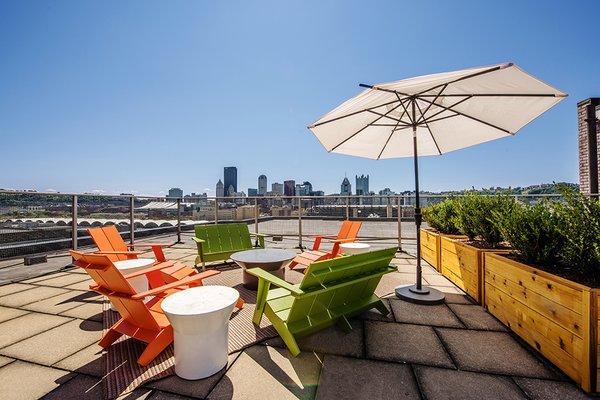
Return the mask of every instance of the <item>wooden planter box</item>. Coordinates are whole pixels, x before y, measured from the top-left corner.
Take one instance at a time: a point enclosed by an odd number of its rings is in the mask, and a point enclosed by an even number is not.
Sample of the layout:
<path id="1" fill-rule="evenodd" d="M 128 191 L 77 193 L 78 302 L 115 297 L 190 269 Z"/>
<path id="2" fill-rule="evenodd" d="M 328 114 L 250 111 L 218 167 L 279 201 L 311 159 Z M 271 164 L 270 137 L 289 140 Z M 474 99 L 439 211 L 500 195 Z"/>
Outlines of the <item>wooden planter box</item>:
<path id="1" fill-rule="evenodd" d="M 441 272 L 440 264 L 441 260 L 441 237 L 458 238 L 466 238 L 466 236 L 458 235 L 453 235 L 443 234 L 429 228 L 420 228 L 421 252 L 421 257 L 440 272 Z"/>
<path id="2" fill-rule="evenodd" d="M 588 287 L 518 262 L 498 254 L 485 253 L 484 258 L 484 306 L 494 315 L 549 360 L 579 384 L 586 392 L 595 392 L 599 389 L 597 354 L 600 350 L 598 310 L 600 306 L 600 290 Z"/>
<path id="3" fill-rule="evenodd" d="M 490 252 L 508 252 L 505 250 L 483 249 L 472 246 L 466 243 L 464 237 L 441 236 L 440 240 L 441 244 L 440 259 L 440 272 L 480 304 L 482 304 L 483 298 L 483 254 Z"/>

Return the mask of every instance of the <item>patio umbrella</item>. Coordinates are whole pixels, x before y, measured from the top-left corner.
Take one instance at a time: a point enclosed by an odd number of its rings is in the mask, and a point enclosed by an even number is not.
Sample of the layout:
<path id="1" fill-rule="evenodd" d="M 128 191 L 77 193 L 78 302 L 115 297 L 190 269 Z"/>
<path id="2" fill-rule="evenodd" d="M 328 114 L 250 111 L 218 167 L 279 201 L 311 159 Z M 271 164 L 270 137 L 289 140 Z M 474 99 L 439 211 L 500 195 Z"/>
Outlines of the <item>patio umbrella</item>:
<path id="1" fill-rule="evenodd" d="M 423 76 L 373 85 L 360 84 L 365 90 L 328 113 L 308 127 L 326 149 L 330 152 L 375 159 L 414 157 L 415 197 L 415 221 L 417 232 L 417 277 L 415 285 L 395 288 L 397 296 L 408 301 L 427 304 L 443 302 L 444 296 L 440 291 L 422 285 L 422 276 L 419 231 L 422 219 L 419 194 L 418 156 L 438 155 L 492 140 L 512 136 L 521 128 L 565 98 L 566 94 L 530 75 L 512 63 L 501 64 Z"/>

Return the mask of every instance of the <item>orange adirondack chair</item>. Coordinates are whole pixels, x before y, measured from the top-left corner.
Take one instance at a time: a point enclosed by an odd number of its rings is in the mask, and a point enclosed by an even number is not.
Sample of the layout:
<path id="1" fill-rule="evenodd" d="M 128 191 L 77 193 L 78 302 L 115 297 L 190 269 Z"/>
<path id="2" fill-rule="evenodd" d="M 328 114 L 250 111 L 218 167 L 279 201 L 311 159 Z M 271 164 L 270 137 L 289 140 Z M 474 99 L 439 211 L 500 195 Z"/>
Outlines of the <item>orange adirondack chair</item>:
<path id="1" fill-rule="evenodd" d="M 168 244 L 148 243 L 141 243 L 133 245 L 125 243 L 117 229 L 114 225 L 103 227 L 87 229 L 98 249 L 98 254 L 107 255 L 113 261 L 117 261 L 136 258 L 143 252 L 131 250 L 135 247 L 151 247 L 154 253 L 157 263 L 162 263 L 166 261 L 162 248 L 172 246 Z M 190 267 L 180 263 L 172 263 L 171 267 L 164 267 L 159 271 L 161 272 L 148 281 L 151 288 L 178 281 L 183 278 L 197 274 L 196 270 Z M 160 274 L 160 279 L 157 278 Z"/>
<path id="2" fill-rule="evenodd" d="M 315 239 L 312 250 L 305 251 L 295 257 L 293 261 L 290 263 L 289 268 L 291 269 L 298 265 L 301 265 L 307 267 L 314 262 L 320 261 L 337 257 L 339 254 L 339 247 L 341 243 L 354 242 L 357 237 L 362 224 L 362 221 L 355 221 L 345 220 L 342 225 L 336 237 L 322 236 L 316 236 Z M 327 239 L 333 242 L 333 248 L 330 252 L 320 250 L 320 246 L 323 239 Z"/>
<path id="3" fill-rule="evenodd" d="M 112 303 L 121 315 L 121 319 L 111 327 L 99 342 L 100 347 L 107 348 L 124 334 L 148 344 L 136 362 L 145 367 L 164 350 L 173 340 L 173 331 L 171 326 L 160 306 L 163 299 L 170 294 L 187 287 L 202 285 L 202 279 L 218 274 L 218 271 L 208 271 L 138 294 L 126 279 L 148 273 L 146 270 L 127 275 L 123 275 L 106 255 L 90 253 L 86 254 L 74 251 L 70 251 L 71 255 L 75 260 L 75 265 L 85 270 L 99 284 L 95 291 L 109 298 Z M 153 296 L 151 300 L 145 301 L 147 296 Z M 157 266 L 148 268 L 158 271 Z"/>

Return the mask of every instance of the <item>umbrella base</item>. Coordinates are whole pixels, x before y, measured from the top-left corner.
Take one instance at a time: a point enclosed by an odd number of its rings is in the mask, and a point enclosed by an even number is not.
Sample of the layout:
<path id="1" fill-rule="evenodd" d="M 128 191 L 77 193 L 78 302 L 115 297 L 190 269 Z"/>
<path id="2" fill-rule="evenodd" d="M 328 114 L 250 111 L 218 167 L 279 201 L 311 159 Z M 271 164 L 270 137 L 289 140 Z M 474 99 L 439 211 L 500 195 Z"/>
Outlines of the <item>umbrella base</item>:
<path id="1" fill-rule="evenodd" d="M 433 305 L 443 303 L 445 297 L 444 293 L 436 289 L 430 288 L 431 287 L 422 286 L 421 290 L 418 290 L 415 285 L 408 286 L 398 287 L 394 290 L 397 297 L 405 301 L 418 304 L 429 305 Z"/>

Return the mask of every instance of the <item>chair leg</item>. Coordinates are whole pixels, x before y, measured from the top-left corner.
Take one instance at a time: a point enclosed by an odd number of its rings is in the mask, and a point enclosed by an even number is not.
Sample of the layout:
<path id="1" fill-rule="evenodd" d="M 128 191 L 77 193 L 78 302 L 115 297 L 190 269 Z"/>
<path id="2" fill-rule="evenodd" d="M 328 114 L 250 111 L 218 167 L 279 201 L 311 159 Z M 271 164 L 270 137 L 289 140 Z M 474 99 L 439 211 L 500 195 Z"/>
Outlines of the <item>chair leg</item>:
<path id="1" fill-rule="evenodd" d="M 107 348 L 113 343 L 120 338 L 123 334 L 115 330 L 116 323 L 115 326 L 111 327 L 98 343 L 98 345 L 105 349 Z"/>
<path id="2" fill-rule="evenodd" d="M 293 357 L 295 357 L 300 354 L 300 350 L 296 341 L 294 337 L 287 327 L 281 322 L 275 322 L 271 321 L 274 327 L 278 333 L 289 350 Z"/>
<path id="3" fill-rule="evenodd" d="M 164 350 L 173 342 L 173 334 L 172 327 L 169 326 L 160 331 L 157 335 L 147 346 L 140 356 L 137 361 L 141 366 L 146 366 L 150 363 Z"/>
<path id="4" fill-rule="evenodd" d="M 384 305 L 383 301 L 379 300 L 374 306 L 383 316 L 387 316 L 390 312 L 388 308 Z"/>
<path id="5" fill-rule="evenodd" d="M 348 320 L 345 316 L 342 316 L 338 319 L 337 324 L 345 333 L 347 333 L 351 332 L 353 328 Z"/>
<path id="6" fill-rule="evenodd" d="M 236 309 L 237 307 L 240 311 L 242 309 L 245 303 L 245 301 L 241 298 L 239 298 L 236 303 Z"/>

